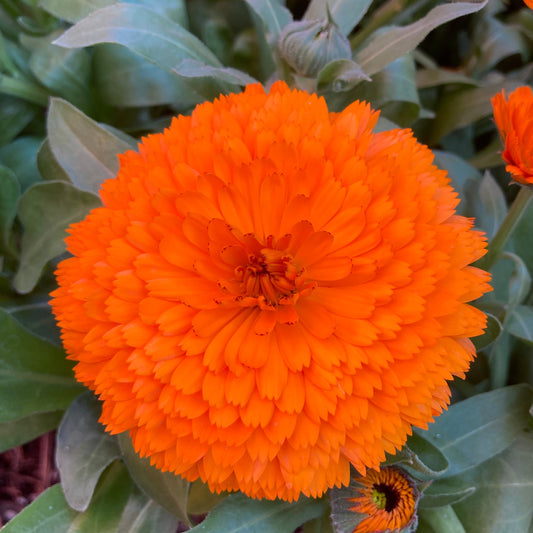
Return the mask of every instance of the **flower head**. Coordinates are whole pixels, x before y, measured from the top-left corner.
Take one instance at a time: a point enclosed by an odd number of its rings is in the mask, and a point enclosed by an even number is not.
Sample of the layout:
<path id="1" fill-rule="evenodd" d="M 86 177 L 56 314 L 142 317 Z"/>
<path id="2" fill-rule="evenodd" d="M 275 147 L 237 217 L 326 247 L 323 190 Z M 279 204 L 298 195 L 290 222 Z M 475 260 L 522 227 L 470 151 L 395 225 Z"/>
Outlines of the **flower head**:
<path id="1" fill-rule="evenodd" d="M 454 213 L 458 200 L 445 173 L 432 165 L 433 154 L 406 130 L 372 133 L 377 116 L 366 103 L 356 102 L 340 113 L 329 113 L 324 100 L 279 82 L 266 94 L 260 84 L 197 107 L 190 117 L 178 116 L 164 133 L 146 137 L 136 151 L 121 155 L 118 177 L 102 184 L 102 206 L 71 227 L 67 243 L 72 256 L 59 264 L 52 303 L 69 357 L 76 361 L 76 378 L 95 391 L 103 402 L 102 421 L 113 434 L 129 430 L 136 450 L 159 468 L 207 482 L 213 491 L 240 490 L 253 497 L 296 499 L 302 493 L 317 497 L 330 487 L 348 483 L 351 463 L 363 474 L 403 445 L 413 425 L 425 427 L 450 401 L 447 380 L 465 373 L 475 352 L 469 337 L 483 333 L 485 315 L 467 303 L 489 290 L 487 273 L 468 265 L 485 253 L 485 236 L 472 229 L 473 222 Z"/>
<path id="2" fill-rule="evenodd" d="M 394 467 L 385 467 L 379 471 L 369 470 L 365 476 L 358 476 L 353 479 L 348 488 L 337 491 L 332 495 L 333 519 L 337 526 L 338 531 L 353 533 L 406 533 L 415 530 L 417 523 L 416 511 L 419 495 L 413 480 L 403 471 Z"/>
<path id="3" fill-rule="evenodd" d="M 533 92 L 529 86 L 522 86 L 510 94 L 507 101 L 504 91 L 495 95 L 492 99 L 495 121 L 499 130 L 505 146 L 502 156 L 507 165 L 506 169 L 516 181 L 525 184 L 533 184 Z"/>

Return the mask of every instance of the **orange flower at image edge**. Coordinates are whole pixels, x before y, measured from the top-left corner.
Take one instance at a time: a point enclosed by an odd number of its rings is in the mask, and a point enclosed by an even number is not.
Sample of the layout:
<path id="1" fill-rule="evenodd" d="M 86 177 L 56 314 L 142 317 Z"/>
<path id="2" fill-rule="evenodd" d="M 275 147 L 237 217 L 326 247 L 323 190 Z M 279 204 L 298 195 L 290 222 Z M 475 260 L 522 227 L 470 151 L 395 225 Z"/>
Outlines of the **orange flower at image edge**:
<path id="1" fill-rule="evenodd" d="M 324 99 L 277 82 L 267 95 L 260 84 L 196 107 L 190 117 L 178 116 L 164 133 L 145 137 L 138 150 L 121 155 L 119 176 L 102 184 L 102 206 L 71 227 L 67 243 L 73 257 L 60 262 L 52 305 L 78 380 L 94 390 L 103 402 L 101 421 L 112 434 L 129 431 L 136 450 L 158 467 L 194 480 L 200 477 L 213 491 L 240 490 L 251 497 L 292 500 L 302 494 L 319 497 L 330 487 L 349 483 L 351 463 L 362 475 L 403 445 L 413 425 L 424 428 L 449 403 L 448 379 L 464 375 L 476 351 L 468 337 L 480 335 L 485 327 L 485 314 L 467 304 L 489 290 L 489 274 L 469 265 L 485 253 L 486 240 L 471 220 L 454 214 L 458 201 L 445 172 L 432 165 L 433 154 L 406 130 L 372 133 L 378 115 L 366 103 L 356 102 L 340 113 L 329 113 Z"/>
<path id="2" fill-rule="evenodd" d="M 505 146 L 502 156 L 507 165 L 506 169 L 512 176 L 514 180 L 523 184 L 533 184 L 533 92 L 530 86 L 522 86 L 510 94 L 507 101 L 504 92 L 494 95 L 492 102 L 495 122 L 499 130 Z"/>

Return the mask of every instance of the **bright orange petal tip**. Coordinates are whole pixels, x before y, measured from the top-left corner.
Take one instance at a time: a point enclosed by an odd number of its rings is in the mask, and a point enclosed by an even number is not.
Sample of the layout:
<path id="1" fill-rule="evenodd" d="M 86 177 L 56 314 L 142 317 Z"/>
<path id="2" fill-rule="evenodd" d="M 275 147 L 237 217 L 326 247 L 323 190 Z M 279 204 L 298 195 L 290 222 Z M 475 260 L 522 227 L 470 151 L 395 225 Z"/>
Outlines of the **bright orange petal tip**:
<path id="1" fill-rule="evenodd" d="M 485 254 L 486 239 L 469 220 L 454 213 L 458 200 L 445 172 L 434 167 L 432 151 L 417 142 L 408 129 L 373 133 L 377 115 L 367 103 L 355 102 L 340 113 L 329 113 L 324 99 L 277 82 L 267 94 L 260 84 L 196 107 L 191 116 L 178 116 L 164 133 L 145 137 L 138 150 L 121 155 L 119 176 L 104 183 L 101 193 L 103 205 L 71 228 L 67 243 L 72 256 L 59 264 L 52 304 L 69 358 L 76 361 L 76 378 L 94 391 L 104 403 L 101 420 L 112 434 L 129 431 L 136 450 L 160 469 L 207 482 L 213 491 L 241 491 L 254 498 L 296 500 L 301 494 L 318 497 L 330 487 L 348 484 L 351 464 L 363 474 L 403 445 L 413 426 L 424 427 L 448 405 L 448 380 L 465 373 L 476 352 L 469 338 L 483 333 L 486 317 L 468 303 L 489 290 L 489 274 L 469 265 Z"/>
<path id="2" fill-rule="evenodd" d="M 533 9 L 533 0 L 524 0 L 524 2 L 529 8 Z"/>
<path id="3" fill-rule="evenodd" d="M 402 470 L 395 467 L 384 467 L 379 471 L 371 470 L 364 476 L 356 476 L 351 479 L 349 486 L 337 489 L 331 492 L 332 518 L 337 533 L 410 533 L 415 531 L 418 523 L 417 512 L 417 506 L 420 495 L 413 479 Z"/>
<path id="4" fill-rule="evenodd" d="M 527 185 L 533 185 L 533 92 L 530 86 L 523 86 L 510 93 L 507 100 L 504 91 L 495 95 L 492 99 L 494 118 L 504 144 L 503 159 L 507 164 L 506 169 L 515 181 Z"/>

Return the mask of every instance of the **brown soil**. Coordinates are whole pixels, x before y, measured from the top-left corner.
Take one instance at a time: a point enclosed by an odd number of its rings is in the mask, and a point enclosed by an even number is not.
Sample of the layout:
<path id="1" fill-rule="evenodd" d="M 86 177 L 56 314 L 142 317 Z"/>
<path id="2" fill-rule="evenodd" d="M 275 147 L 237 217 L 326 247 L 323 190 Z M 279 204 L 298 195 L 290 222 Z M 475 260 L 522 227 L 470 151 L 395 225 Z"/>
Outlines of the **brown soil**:
<path id="1" fill-rule="evenodd" d="M 11 519 L 48 487 L 59 481 L 59 475 L 54 463 L 55 432 L 54 431 L 24 445 L 6 451 L 0 455 L 0 527 Z"/>

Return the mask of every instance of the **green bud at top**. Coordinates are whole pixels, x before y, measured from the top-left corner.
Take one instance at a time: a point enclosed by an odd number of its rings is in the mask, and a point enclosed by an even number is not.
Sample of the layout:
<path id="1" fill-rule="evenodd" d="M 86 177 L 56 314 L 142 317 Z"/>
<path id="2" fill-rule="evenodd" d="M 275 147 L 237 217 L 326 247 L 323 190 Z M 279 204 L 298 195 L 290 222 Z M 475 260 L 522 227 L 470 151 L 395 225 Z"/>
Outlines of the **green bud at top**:
<path id="1" fill-rule="evenodd" d="M 280 54 L 288 64 L 297 74 L 308 77 L 315 77 L 324 66 L 335 59 L 351 59 L 351 50 L 349 41 L 339 30 L 337 26 L 328 13 L 328 18 L 324 20 L 306 20 L 293 22 L 285 26 L 281 33 L 278 45 Z"/>

